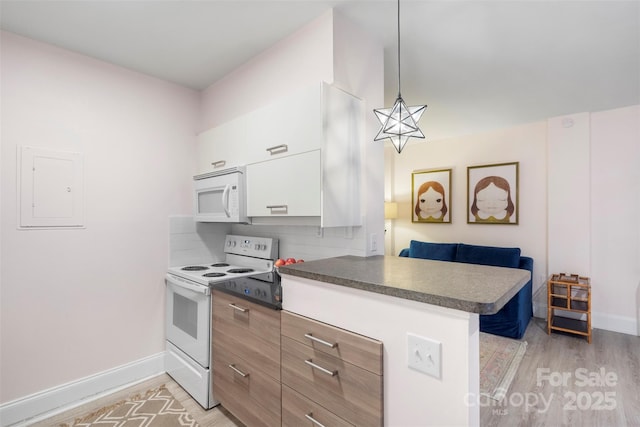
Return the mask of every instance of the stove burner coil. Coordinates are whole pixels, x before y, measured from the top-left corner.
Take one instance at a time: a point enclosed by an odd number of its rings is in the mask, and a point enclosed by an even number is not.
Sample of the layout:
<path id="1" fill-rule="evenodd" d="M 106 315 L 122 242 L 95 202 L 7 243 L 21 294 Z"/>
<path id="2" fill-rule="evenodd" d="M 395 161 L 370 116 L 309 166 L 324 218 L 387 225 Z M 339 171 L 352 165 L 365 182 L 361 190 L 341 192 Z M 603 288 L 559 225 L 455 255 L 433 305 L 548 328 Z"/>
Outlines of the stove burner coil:
<path id="1" fill-rule="evenodd" d="M 230 265 L 230 264 L 222 262 L 220 263 L 216 263 L 211 265 L 211 267 L 229 267 Z"/>
<path id="2" fill-rule="evenodd" d="M 233 268 L 226 271 L 229 273 L 250 273 L 254 271 L 253 269 L 249 268 Z"/>
<path id="3" fill-rule="evenodd" d="M 180 270 L 187 271 L 198 271 L 207 270 L 208 268 L 209 267 L 201 266 L 187 266 L 185 267 L 184 267 Z"/>
<path id="4" fill-rule="evenodd" d="M 203 274 L 203 277 L 211 278 L 227 276 L 226 275 L 225 273 L 217 272 L 213 272 L 211 273 L 207 273 Z"/>

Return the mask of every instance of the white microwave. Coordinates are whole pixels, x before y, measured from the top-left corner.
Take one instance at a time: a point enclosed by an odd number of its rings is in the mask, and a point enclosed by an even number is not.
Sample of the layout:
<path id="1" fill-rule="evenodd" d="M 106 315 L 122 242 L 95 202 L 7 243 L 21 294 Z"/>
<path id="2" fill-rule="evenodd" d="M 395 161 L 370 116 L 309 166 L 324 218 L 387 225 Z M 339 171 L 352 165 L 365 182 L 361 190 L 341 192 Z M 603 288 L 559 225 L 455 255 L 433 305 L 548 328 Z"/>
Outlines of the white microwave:
<path id="1" fill-rule="evenodd" d="M 244 167 L 237 167 L 195 176 L 194 177 L 194 203 L 195 221 L 202 222 L 250 223 L 249 219 L 246 214 L 246 192 L 245 181 L 246 173 Z"/>

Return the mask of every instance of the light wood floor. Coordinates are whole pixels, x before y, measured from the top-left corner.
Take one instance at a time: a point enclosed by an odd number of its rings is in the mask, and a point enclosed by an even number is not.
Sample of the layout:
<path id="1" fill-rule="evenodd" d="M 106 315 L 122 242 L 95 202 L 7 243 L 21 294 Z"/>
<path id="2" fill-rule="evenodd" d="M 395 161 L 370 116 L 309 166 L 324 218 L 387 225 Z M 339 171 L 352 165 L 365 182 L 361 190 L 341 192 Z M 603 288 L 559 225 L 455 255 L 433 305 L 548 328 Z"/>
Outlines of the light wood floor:
<path id="1" fill-rule="evenodd" d="M 599 330 L 593 330 L 592 344 L 588 344 L 584 338 L 558 334 L 547 335 L 545 320 L 535 319 L 530 323 L 524 338 L 528 344 L 526 353 L 508 393 L 500 405 L 492 405 L 484 400 L 480 401 L 481 427 L 548 426 L 640 427 L 640 337 Z M 164 383 L 171 392 L 194 417 L 202 427 L 243 427 L 242 423 L 220 406 L 205 412 L 190 396 L 166 374 L 33 425 L 37 427 L 49 427 L 72 421 L 76 418 Z M 600 375 L 601 369 L 609 376 L 607 385 L 586 385 L 587 380 Z M 563 375 L 567 381 L 560 380 Z"/>
<path id="2" fill-rule="evenodd" d="M 481 426 L 511 427 L 516 426 L 549 426 L 640 427 L 640 337 L 594 329 L 592 333 L 592 343 L 588 344 L 584 338 L 556 333 L 547 336 L 545 320 L 533 318 L 523 338 L 528 344 L 524 358 L 501 406 L 491 406 L 481 401 Z M 605 384 L 595 385 L 591 380 L 601 376 L 602 369 L 609 378 Z"/>

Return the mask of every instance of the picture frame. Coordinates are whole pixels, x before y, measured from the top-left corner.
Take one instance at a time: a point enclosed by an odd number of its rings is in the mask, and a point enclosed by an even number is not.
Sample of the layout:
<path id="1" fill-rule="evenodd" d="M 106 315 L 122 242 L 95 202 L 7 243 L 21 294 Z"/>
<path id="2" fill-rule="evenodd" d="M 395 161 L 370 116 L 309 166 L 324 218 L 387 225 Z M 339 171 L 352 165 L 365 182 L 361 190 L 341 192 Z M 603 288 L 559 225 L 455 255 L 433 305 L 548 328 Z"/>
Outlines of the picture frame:
<path id="1" fill-rule="evenodd" d="M 519 221 L 519 162 L 512 162 L 477 166 L 468 166 L 467 171 L 467 224 L 490 224 L 517 225 Z"/>
<path id="2" fill-rule="evenodd" d="M 413 223 L 451 223 L 451 191 L 452 187 L 451 182 L 452 169 L 439 169 L 437 170 L 421 170 L 412 172 L 412 211 L 411 215 Z"/>

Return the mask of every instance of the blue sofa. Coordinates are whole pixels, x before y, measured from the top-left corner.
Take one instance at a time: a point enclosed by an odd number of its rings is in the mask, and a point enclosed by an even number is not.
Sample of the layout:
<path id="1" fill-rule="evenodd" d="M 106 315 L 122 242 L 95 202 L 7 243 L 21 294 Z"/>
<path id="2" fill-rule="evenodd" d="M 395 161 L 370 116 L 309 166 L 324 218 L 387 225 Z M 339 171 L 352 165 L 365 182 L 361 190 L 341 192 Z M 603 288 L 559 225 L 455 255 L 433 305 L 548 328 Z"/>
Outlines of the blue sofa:
<path id="1" fill-rule="evenodd" d="M 399 256 L 443 261 L 467 263 L 523 269 L 528 270 L 533 278 L 533 258 L 521 256 L 519 248 L 510 248 L 470 245 L 459 243 L 439 243 L 423 242 L 412 240 L 409 248 L 402 249 Z M 532 281 L 530 280 L 500 311 L 492 315 L 480 315 L 480 331 L 518 339 L 523 337 L 532 315 Z"/>

